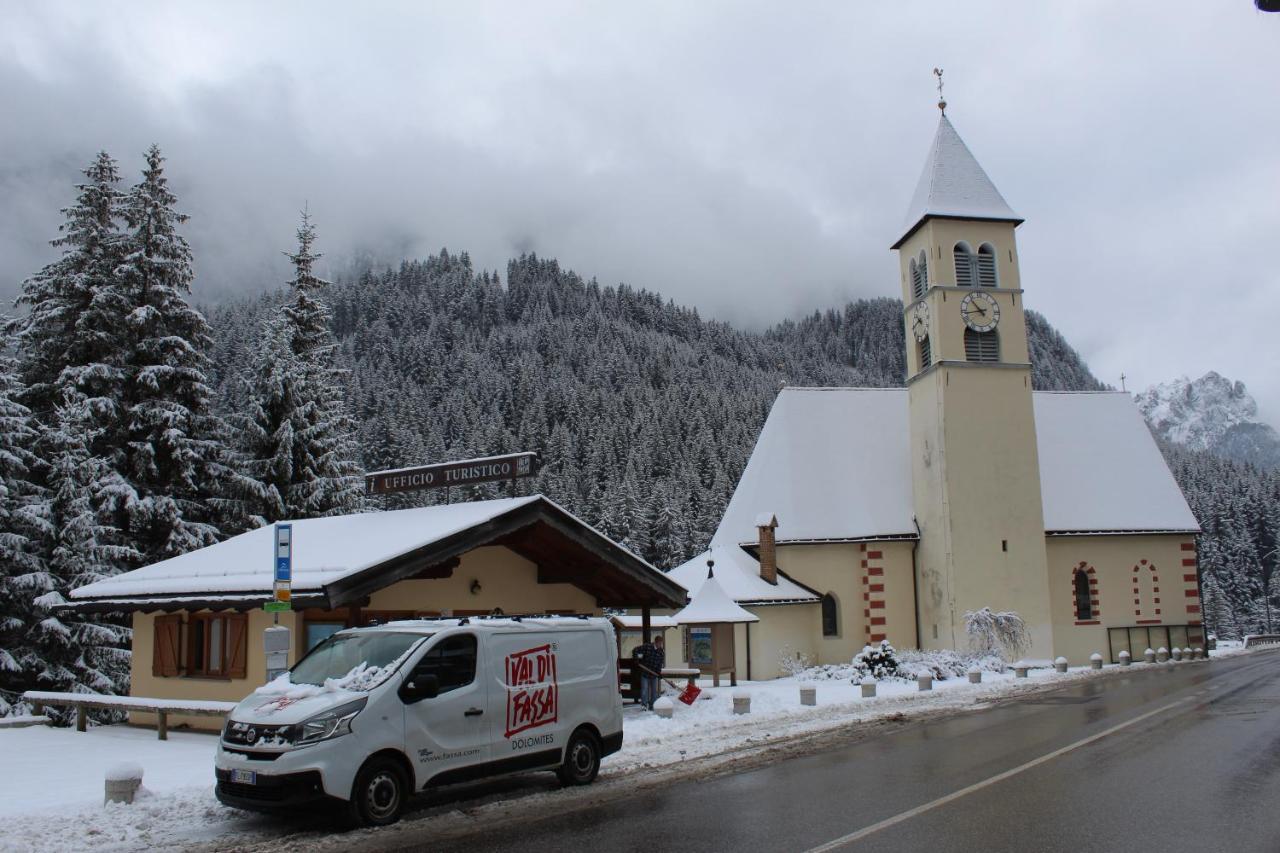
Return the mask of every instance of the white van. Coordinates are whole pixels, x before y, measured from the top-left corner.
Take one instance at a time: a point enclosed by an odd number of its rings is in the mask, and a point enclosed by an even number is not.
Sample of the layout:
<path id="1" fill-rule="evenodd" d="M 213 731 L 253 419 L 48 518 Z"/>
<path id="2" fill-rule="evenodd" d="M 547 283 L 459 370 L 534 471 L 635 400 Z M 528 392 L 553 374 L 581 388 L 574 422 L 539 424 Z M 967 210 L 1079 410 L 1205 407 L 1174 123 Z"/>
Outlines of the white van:
<path id="1" fill-rule="evenodd" d="M 402 621 L 339 632 L 324 640 L 284 675 L 254 692 L 229 713 L 215 758 L 217 799 L 230 806 L 261 811 L 294 807 L 319 800 L 340 801 L 352 822 L 381 826 L 397 821 L 410 794 L 431 786 L 527 770 L 555 770 L 565 785 L 589 784 L 596 777 L 602 757 L 621 749 L 623 736 L 614 629 L 606 619 L 577 617 L 515 617 Z"/>

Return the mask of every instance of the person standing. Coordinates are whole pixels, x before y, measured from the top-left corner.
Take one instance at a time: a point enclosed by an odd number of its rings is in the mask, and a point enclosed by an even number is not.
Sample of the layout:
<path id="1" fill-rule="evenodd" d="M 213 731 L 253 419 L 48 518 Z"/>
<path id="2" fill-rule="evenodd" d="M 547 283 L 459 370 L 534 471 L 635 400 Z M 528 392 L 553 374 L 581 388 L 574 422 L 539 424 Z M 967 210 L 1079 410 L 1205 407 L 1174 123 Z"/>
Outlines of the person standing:
<path id="1" fill-rule="evenodd" d="M 653 705 L 657 698 L 659 689 L 659 681 L 662 670 L 665 666 L 664 637 L 660 634 L 651 642 L 643 643 L 634 650 L 634 656 L 641 669 L 641 704 L 648 710 L 653 710 Z"/>

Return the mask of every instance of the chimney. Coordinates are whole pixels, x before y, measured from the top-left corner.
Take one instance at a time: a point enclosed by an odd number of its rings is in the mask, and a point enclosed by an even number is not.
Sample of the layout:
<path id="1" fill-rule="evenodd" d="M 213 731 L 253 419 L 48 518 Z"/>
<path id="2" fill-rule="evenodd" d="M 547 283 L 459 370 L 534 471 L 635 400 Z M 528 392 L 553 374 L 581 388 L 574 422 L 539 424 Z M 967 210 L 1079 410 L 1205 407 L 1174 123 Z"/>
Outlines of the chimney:
<path id="1" fill-rule="evenodd" d="M 758 534 L 758 546 L 759 569 L 761 578 L 773 585 L 777 585 L 777 564 L 775 538 L 775 529 L 778 523 L 776 517 L 770 513 L 763 513 L 757 516 L 756 523 Z"/>

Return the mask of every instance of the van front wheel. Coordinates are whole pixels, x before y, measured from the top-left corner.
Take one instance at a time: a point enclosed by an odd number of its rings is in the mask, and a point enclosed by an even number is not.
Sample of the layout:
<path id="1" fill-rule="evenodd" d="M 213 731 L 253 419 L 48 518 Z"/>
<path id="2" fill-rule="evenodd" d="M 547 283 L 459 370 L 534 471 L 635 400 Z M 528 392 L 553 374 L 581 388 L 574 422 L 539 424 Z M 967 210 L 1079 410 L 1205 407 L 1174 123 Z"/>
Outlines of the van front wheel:
<path id="1" fill-rule="evenodd" d="M 354 783 L 350 808 L 352 822 L 366 826 L 386 826 L 398 821 L 403 811 L 408 793 L 408 784 L 403 769 L 394 759 L 387 757 L 373 758 L 362 767 Z"/>
<path id="2" fill-rule="evenodd" d="M 557 773 L 561 783 L 567 786 L 590 784 L 598 775 L 601 759 L 599 746 L 594 736 L 585 730 L 578 730 L 572 737 L 565 752 L 564 760 Z"/>

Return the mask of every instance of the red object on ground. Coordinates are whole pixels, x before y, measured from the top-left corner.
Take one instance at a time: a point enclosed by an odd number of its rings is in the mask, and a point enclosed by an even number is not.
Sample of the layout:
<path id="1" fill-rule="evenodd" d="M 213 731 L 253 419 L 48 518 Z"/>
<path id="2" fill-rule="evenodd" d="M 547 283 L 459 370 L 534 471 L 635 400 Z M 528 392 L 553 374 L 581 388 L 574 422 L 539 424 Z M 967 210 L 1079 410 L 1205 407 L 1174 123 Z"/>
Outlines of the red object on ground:
<path id="1" fill-rule="evenodd" d="M 701 693 L 701 690 L 694 683 L 689 683 L 679 695 L 679 700 L 685 704 L 691 706 Z"/>

